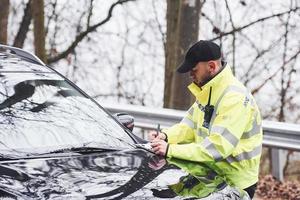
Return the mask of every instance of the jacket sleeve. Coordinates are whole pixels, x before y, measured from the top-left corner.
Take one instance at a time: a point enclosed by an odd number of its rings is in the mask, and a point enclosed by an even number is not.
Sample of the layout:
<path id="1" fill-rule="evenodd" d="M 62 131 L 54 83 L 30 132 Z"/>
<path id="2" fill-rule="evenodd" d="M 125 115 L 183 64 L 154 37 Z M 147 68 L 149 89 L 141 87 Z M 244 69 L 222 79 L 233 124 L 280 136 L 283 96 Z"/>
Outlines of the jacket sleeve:
<path id="1" fill-rule="evenodd" d="M 168 143 L 171 144 L 182 144 L 194 142 L 195 138 L 194 137 L 194 126 L 195 126 L 192 118 L 192 114 L 196 103 L 194 103 L 187 112 L 185 116 L 181 121 L 180 123 L 176 124 L 171 127 L 167 129 L 161 130 L 167 135 L 168 139 Z"/>
<path id="2" fill-rule="evenodd" d="M 229 156 L 237 145 L 246 127 L 251 119 L 251 116 L 253 111 L 252 107 L 247 99 L 243 94 L 232 92 L 225 95 L 221 101 L 218 108 L 217 107 L 215 118 L 210 122 L 212 123 L 209 130 L 209 136 L 205 138 L 202 142 L 198 143 L 182 144 L 170 144 L 167 156 L 170 157 L 174 157 L 182 159 L 201 162 L 218 161 L 222 160 Z"/>

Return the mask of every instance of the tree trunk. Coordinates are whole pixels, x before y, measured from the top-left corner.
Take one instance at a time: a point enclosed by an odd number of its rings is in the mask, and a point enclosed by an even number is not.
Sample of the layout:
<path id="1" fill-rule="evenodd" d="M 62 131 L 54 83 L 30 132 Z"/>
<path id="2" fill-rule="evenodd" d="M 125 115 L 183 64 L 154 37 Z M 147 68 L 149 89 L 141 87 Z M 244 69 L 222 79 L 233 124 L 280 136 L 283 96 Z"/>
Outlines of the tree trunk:
<path id="1" fill-rule="evenodd" d="M 44 17 L 44 0 L 32 0 L 33 22 L 34 20 L 34 38 L 35 54 L 44 62 L 46 62 L 47 58 L 46 60 L 45 41 L 45 36 Z"/>
<path id="2" fill-rule="evenodd" d="M 181 109 L 187 109 L 191 105 L 192 101 L 192 97 L 187 87 L 190 82 L 189 73 L 184 74 L 180 74 L 176 73 L 176 69 L 183 60 L 186 50 L 194 43 L 198 40 L 199 26 L 199 15 L 201 7 L 200 1 L 196 0 L 187 0 L 183 1 L 179 0 L 167 0 L 167 34 L 165 54 L 165 76 L 164 107 L 170 108 Z"/>
<path id="3" fill-rule="evenodd" d="M 24 13 L 19 29 L 17 34 L 14 40 L 13 46 L 21 48 L 23 48 L 23 45 L 26 38 L 27 33 L 29 29 L 29 26 L 31 22 L 32 16 L 31 4 L 32 4 L 31 0 L 29 0 L 26 5 L 25 10 L 24 8 Z"/>
<path id="4" fill-rule="evenodd" d="M 7 27 L 8 23 L 9 7 L 9 0 L 1 0 L 0 7 L 0 44 L 7 44 Z"/>

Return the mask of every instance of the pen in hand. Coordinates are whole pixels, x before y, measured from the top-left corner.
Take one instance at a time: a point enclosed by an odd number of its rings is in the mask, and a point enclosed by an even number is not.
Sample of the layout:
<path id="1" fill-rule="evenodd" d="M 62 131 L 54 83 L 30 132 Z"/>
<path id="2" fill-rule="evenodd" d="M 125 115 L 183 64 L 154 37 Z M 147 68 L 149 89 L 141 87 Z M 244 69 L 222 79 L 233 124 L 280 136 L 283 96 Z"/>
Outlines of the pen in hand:
<path id="1" fill-rule="evenodd" d="M 158 137 L 159 135 L 160 129 L 160 125 L 159 122 L 157 128 L 156 132 L 156 136 L 154 137 Z"/>

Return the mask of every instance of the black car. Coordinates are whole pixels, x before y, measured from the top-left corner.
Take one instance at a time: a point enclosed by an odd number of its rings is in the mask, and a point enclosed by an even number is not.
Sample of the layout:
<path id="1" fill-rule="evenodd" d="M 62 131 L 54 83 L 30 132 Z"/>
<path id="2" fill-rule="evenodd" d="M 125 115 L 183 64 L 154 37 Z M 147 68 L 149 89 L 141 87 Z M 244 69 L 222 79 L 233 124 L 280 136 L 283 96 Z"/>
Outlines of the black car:
<path id="1" fill-rule="evenodd" d="M 135 144 L 147 142 L 133 134 L 130 130 L 70 81 L 56 71 L 42 63 L 38 58 L 29 53 L 17 48 L 0 45 L 0 196 L 9 199 L 150 199 L 169 198 L 180 199 L 205 196 L 225 185 L 222 180 L 216 182 L 218 176 L 213 172 L 201 167 L 201 164 L 172 159 L 167 160 L 141 148 L 137 148 Z"/>

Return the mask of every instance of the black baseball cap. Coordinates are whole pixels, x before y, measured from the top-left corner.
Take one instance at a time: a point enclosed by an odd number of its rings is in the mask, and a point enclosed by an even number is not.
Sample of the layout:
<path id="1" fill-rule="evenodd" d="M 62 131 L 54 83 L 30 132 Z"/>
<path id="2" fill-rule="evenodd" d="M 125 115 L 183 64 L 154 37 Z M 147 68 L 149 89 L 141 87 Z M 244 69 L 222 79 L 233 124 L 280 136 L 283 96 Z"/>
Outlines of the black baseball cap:
<path id="1" fill-rule="evenodd" d="M 185 58 L 182 64 L 177 68 L 177 72 L 181 73 L 185 73 L 189 71 L 195 67 L 198 63 L 199 62 L 204 62 L 212 60 L 216 60 L 221 58 L 221 50 L 219 46 L 215 43 L 211 41 L 205 40 L 200 40 L 192 46 L 190 47 L 186 53 Z"/>

